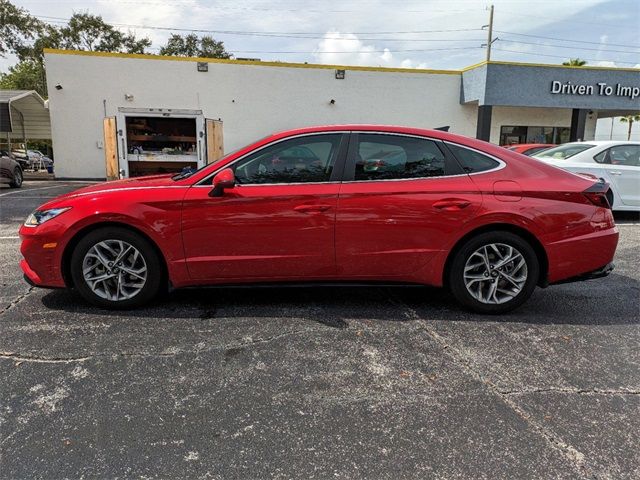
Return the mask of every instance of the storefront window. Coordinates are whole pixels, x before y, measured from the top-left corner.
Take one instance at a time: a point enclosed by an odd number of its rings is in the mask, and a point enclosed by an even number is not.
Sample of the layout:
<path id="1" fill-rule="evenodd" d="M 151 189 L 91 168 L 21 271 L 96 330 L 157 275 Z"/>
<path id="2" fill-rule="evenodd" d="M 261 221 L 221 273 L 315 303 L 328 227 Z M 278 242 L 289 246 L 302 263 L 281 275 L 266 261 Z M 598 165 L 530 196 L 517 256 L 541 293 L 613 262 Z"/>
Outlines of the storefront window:
<path id="1" fill-rule="evenodd" d="M 547 144 L 559 144 L 569 142 L 570 127 L 554 127 L 532 126 L 502 126 L 500 133 L 500 145 L 530 144 L 534 143 Z"/>

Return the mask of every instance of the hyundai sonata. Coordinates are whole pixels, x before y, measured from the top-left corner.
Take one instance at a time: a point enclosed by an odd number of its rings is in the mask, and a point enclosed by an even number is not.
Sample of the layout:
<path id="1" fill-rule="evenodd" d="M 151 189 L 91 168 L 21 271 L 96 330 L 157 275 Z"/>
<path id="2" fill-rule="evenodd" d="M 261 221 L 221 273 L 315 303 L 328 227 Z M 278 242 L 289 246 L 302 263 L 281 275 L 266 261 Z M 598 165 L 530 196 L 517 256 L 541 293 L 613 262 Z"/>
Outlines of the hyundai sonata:
<path id="1" fill-rule="evenodd" d="M 22 269 L 28 282 L 39 287 L 74 288 L 89 302 L 106 308 L 132 308 L 150 301 L 162 290 L 194 286 L 272 283 L 347 284 L 421 284 L 449 288 L 461 304 L 477 312 L 502 313 L 523 304 L 537 286 L 606 276 L 610 271 L 619 235 L 607 200 L 608 184 L 574 174 L 481 141 L 439 131 L 387 126 L 346 125 L 305 128 L 276 134 L 263 139 L 195 172 L 120 180 L 87 187 L 59 197 L 35 210 L 21 228 Z"/>

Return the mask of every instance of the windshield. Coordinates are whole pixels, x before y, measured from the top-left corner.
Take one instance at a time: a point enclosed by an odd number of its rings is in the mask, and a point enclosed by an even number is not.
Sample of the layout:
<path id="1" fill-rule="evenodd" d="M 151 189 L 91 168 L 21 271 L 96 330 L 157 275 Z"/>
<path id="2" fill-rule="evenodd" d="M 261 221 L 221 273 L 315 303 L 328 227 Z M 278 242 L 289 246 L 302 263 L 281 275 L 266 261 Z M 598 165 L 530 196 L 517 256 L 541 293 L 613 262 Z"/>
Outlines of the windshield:
<path id="1" fill-rule="evenodd" d="M 544 150 L 544 151 L 537 153 L 534 156 L 538 158 L 563 159 L 566 159 L 591 148 L 596 146 L 592 144 L 587 144 L 581 143 L 579 144 L 566 144 Z"/>
<path id="2" fill-rule="evenodd" d="M 217 163 L 224 160 L 235 153 L 241 149 L 236 149 L 229 153 L 212 163 L 206 164 L 198 169 L 190 167 L 186 167 L 179 173 L 170 178 L 175 181 L 183 179 L 191 176 L 197 172 L 201 171 L 201 170 Z"/>

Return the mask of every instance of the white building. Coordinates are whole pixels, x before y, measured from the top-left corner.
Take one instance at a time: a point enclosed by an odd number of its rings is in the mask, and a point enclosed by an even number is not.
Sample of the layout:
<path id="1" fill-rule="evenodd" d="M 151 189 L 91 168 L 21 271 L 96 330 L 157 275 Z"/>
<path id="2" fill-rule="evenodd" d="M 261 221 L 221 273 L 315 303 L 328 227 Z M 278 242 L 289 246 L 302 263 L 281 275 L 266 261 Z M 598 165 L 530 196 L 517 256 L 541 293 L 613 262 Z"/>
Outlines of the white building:
<path id="1" fill-rule="evenodd" d="M 460 71 L 421 70 L 278 63 L 51 50 L 45 50 L 56 178 L 97 178 L 138 175 L 158 171 L 175 171 L 187 166 L 201 166 L 219 156 L 219 136 L 223 130 L 225 151 L 233 150 L 275 131 L 312 125 L 354 123 L 393 124 L 429 128 L 450 126 L 450 131 L 499 143 L 558 143 L 572 139 L 593 139 L 597 118 L 634 113 L 640 109 L 640 70 L 485 62 Z M 222 122 L 206 122 L 216 118 Z"/>

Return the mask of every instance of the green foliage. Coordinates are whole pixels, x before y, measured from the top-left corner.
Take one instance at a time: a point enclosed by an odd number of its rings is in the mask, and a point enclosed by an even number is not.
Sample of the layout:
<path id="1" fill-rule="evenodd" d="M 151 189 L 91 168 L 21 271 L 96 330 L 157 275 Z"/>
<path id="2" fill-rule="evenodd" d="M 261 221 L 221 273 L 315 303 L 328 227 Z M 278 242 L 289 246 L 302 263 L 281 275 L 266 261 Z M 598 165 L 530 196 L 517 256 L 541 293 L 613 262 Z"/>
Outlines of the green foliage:
<path id="1" fill-rule="evenodd" d="M 67 25 L 59 29 L 60 48 L 68 49 L 109 52 L 144 53 L 146 48 L 151 46 L 151 40 L 147 38 L 138 39 L 132 32 L 126 34 L 116 29 L 102 20 L 101 16 L 92 15 L 87 13 L 81 14 L 75 13 Z"/>
<path id="2" fill-rule="evenodd" d="M 640 112 L 639 114 L 631 115 L 624 116 L 620 118 L 620 121 L 624 123 L 631 122 L 631 123 L 636 122 L 640 122 Z"/>
<path id="3" fill-rule="evenodd" d="M 628 123 L 628 135 L 627 140 L 630 140 L 631 136 L 632 128 L 634 122 L 640 122 L 640 113 L 637 114 L 624 116 L 620 118 L 620 122 L 624 123 Z"/>
<path id="4" fill-rule="evenodd" d="M 24 60 L 11 67 L 7 73 L 0 73 L 0 89 L 23 90 L 35 90 L 42 96 L 46 98 L 47 93 L 44 68 L 41 62 L 34 60 Z"/>
<path id="5" fill-rule="evenodd" d="M 7 0 L 0 0 L 0 56 L 5 56 L 9 53 L 14 53 L 28 42 L 38 36 L 44 25 L 41 21 L 30 15 L 29 12 L 21 8 L 17 7 Z"/>
<path id="6" fill-rule="evenodd" d="M 35 90 L 45 98 L 47 95 L 43 48 L 52 48 L 110 52 L 142 53 L 152 44 L 149 38 L 137 38 L 132 32 L 124 33 L 104 22 L 100 16 L 83 13 L 77 13 L 72 16 L 68 24 L 60 27 L 44 23 L 30 15 L 28 11 L 15 6 L 7 0 L 0 0 L 0 56 L 15 54 L 19 60 L 18 64 L 10 67 L 8 72 L 0 74 L 0 88 Z"/>
<path id="7" fill-rule="evenodd" d="M 104 22 L 101 16 L 87 13 L 77 13 L 72 16 L 67 25 L 61 26 L 50 25 L 37 19 L 26 10 L 15 6 L 8 0 L 0 0 L 0 56 L 15 54 L 20 61 L 5 73 L 0 73 L 0 88 L 35 90 L 46 99 L 47 93 L 45 76 L 43 48 L 51 48 L 108 52 L 143 53 L 152 44 L 149 38 L 138 38 L 132 32 L 125 33 Z M 160 51 L 161 55 L 215 58 L 231 58 L 222 41 L 217 41 L 210 36 L 184 35 L 172 34 Z"/>
<path id="8" fill-rule="evenodd" d="M 568 66 L 583 66 L 587 64 L 587 62 L 588 61 L 577 58 L 571 58 L 567 61 L 562 63 L 564 64 L 561 65 Z"/>
<path id="9" fill-rule="evenodd" d="M 232 57 L 225 49 L 223 41 L 217 41 L 210 36 L 205 36 L 199 37 L 195 34 L 191 34 L 183 36 L 178 34 L 172 34 L 168 40 L 165 46 L 161 47 L 159 55 L 207 58 L 218 58 L 227 59 Z"/>

